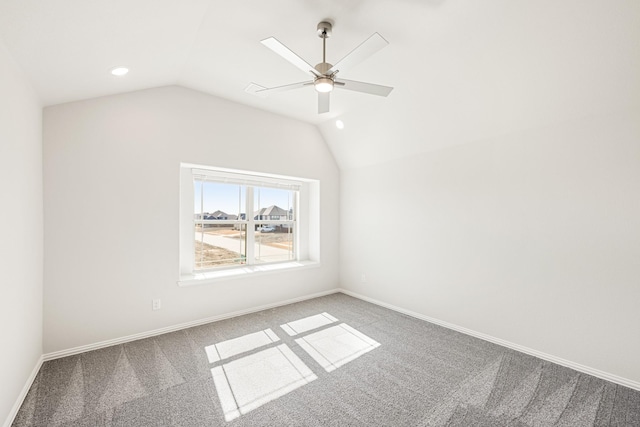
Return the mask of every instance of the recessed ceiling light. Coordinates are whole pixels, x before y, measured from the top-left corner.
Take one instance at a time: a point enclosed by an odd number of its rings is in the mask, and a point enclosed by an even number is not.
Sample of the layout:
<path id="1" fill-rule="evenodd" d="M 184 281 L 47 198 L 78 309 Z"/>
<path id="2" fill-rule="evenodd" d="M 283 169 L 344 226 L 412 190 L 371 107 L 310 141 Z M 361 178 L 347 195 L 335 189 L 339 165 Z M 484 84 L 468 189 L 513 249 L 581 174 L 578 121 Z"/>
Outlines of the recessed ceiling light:
<path id="1" fill-rule="evenodd" d="M 115 76 L 122 76 L 126 75 L 129 71 L 129 69 L 125 67 L 121 66 L 119 66 L 111 69 L 111 74 Z"/>
<path id="2" fill-rule="evenodd" d="M 335 124 L 337 128 L 341 130 L 344 129 L 344 122 L 341 120 L 336 120 Z"/>

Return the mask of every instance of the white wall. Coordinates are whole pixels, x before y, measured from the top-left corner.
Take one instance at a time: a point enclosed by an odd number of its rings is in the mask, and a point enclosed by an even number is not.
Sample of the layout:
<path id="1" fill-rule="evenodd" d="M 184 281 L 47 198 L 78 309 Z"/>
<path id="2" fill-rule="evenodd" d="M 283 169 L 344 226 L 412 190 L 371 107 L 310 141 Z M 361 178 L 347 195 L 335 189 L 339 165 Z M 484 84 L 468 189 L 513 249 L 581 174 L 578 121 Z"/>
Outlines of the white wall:
<path id="1" fill-rule="evenodd" d="M 341 171 L 341 283 L 346 289 L 390 304 L 640 383 L 640 308 L 640 110 L 628 111 L 619 114 L 585 119 L 419 155 L 359 169 Z M 367 283 L 362 283 L 362 273 L 367 275 Z"/>
<path id="2" fill-rule="evenodd" d="M 2 200 L 0 207 L 0 322 L 2 349 L 0 353 L 0 423 L 8 417 L 22 390 L 37 364 L 42 353 L 42 288 L 43 240 L 42 227 L 43 219 L 42 196 L 42 111 L 40 102 L 24 76 L 15 64 L 5 47 L 0 40 L 0 193 Z"/>
<path id="3" fill-rule="evenodd" d="M 338 211 L 339 170 L 323 139 L 315 127 L 180 87 L 173 86 L 48 107 L 44 111 L 44 165 L 45 247 L 44 352 L 48 353 L 121 337 L 332 289 L 338 286 Z M 183 288 L 177 286 L 178 272 L 179 162 L 184 162 L 310 178 L 321 180 L 321 267 L 297 272 L 285 272 L 247 279 L 238 279 L 207 285 Z M 163 307 L 160 311 L 151 311 L 152 298 L 162 298 Z"/>

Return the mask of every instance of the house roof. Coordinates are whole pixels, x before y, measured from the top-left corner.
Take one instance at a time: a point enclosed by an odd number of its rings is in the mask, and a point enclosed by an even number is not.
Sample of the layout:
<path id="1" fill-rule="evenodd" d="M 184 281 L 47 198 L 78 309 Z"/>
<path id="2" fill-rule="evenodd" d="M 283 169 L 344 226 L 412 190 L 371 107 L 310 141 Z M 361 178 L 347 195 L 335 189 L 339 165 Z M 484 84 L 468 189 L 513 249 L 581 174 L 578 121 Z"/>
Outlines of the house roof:
<path id="1" fill-rule="evenodd" d="M 269 216 L 284 216 L 288 215 L 288 211 L 279 207 L 275 205 L 271 205 L 271 206 L 263 208 L 259 210 L 254 212 L 254 216 L 262 215 Z"/>
<path id="2" fill-rule="evenodd" d="M 234 220 L 238 218 L 238 216 L 233 214 L 228 214 L 225 212 L 220 210 L 216 210 L 215 212 L 208 214 L 215 217 L 216 218 L 225 218 L 225 217 L 229 220 Z"/>

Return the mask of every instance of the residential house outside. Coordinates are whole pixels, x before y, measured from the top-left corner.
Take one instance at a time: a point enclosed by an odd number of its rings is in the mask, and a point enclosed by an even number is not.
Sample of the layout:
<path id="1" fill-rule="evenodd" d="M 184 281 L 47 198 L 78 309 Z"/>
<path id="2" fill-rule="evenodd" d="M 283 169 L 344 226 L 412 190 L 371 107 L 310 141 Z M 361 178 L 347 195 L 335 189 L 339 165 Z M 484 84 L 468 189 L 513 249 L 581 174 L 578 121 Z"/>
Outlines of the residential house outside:
<path id="1" fill-rule="evenodd" d="M 207 213 L 207 212 L 200 214 L 199 213 L 194 215 L 196 221 L 199 220 L 237 220 L 239 215 L 232 214 L 228 214 L 220 210 L 216 210 L 215 212 L 211 213 Z M 234 225 L 226 224 L 214 224 L 208 223 L 210 224 L 202 224 L 203 228 L 218 227 L 231 227 Z"/>
<path id="2" fill-rule="evenodd" d="M 275 205 L 271 205 L 254 212 L 254 220 L 270 221 L 289 220 L 293 220 L 293 209 L 286 210 L 279 207 Z M 276 230 L 281 231 L 285 231 L 291 227 L 291 224 L 276 224 Z"/>

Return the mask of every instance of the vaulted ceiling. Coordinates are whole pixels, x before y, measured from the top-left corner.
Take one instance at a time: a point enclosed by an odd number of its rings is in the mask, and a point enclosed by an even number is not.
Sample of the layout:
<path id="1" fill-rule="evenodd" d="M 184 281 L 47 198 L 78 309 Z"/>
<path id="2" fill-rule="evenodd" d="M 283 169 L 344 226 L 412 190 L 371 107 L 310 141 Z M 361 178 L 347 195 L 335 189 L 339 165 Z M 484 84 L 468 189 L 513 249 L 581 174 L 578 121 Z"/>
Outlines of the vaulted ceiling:
<path id="1" fill-rule="evenodd" d="M 640 3 L 636 0 L 322 0 L 235 1 L 197 0 L 0 0 L 0 37 L 33 84 L 44 104 L 48 105 L 166 85 L 176 84 L 318 125 L 341 167 L 349 168 L 586 116 L 610 113 L 640 106 Z M 309 77 L 262 45 L 259 40 L 274 36 L 313 65 L 321 61 L 322 46 L 315 27 L 322 19 L 334 22 L 333 34 L 327 43 L 327 60 L 334 63 L 376 31 L 391 44 L 347 72 L 343 77 L 395 87 L 387 99 L 348 91 L 332 91 L 331 112 L 318 116 L 315 91 L 310 87 L 260 98 L 244 91 L 250 81 L 268 87 L 303 81 Z M 116 65 L 127 65 L 131 71 L 126 77 L 116 78 L 108 72 Z M 333 124 L 338 117 L 345 122 L 345 130 L 338 130 Z"/>

